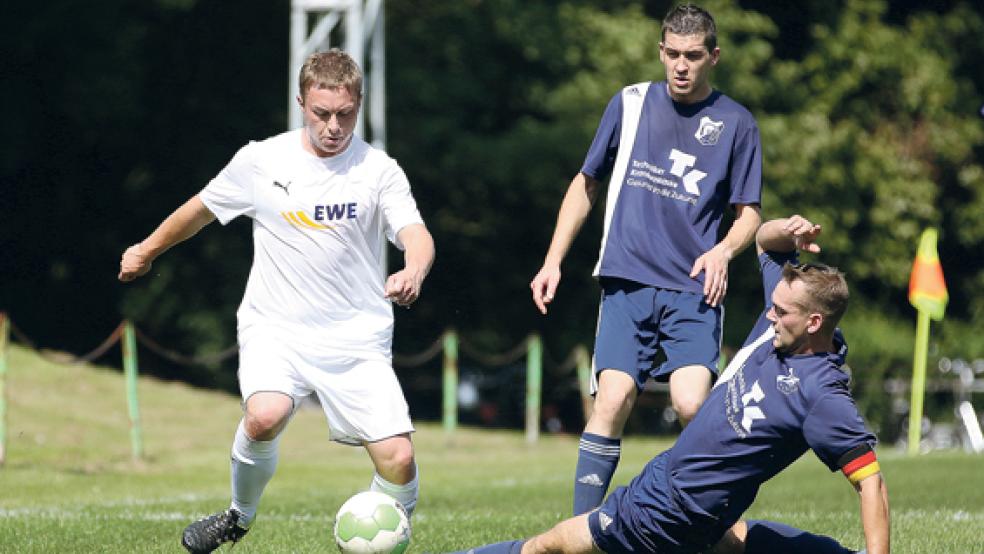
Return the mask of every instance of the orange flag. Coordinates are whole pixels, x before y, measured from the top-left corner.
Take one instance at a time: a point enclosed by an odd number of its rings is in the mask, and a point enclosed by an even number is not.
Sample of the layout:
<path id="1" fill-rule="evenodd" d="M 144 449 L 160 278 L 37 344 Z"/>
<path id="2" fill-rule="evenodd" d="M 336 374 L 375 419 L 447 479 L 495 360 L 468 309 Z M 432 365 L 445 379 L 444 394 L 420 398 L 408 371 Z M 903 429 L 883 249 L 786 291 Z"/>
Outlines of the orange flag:
<path id="1" fill-rule="evenodd" d="M 918 310 L 927 312 L 932 319 L 938 321 L 942 320 L 948 300 L 948 293 L 937 251 L 937 240 L 938 234 L 935 229 L 929 228 L 924 231 L 921 237 L 910 278 L 909 291 L 909 301 Z"/>

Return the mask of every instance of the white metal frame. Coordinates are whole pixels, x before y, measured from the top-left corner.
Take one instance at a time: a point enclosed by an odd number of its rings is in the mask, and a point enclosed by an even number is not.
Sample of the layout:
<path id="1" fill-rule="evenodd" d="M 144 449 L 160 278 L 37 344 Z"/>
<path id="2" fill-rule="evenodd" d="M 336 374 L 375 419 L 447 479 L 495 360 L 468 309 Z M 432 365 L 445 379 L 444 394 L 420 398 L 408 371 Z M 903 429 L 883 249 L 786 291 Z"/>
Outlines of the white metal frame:
<path id="1" fill-rule="evenodd" d="M 377 148 L 385 149 L 385 45 L 383 0 L 292 0 L 290 42 L 289 100 L 289 127 L 294 130 L 302 125 L 302 114 L 296 99 L 299 94 L 298 76 L 303 63 L 309 55 L 317 51 L 339 46 L 351 56 L 363 70 L 364 75 L 362 111 L 355 131 Z M 341 45 L 331 45 L 331 35 L 340 22 L 342 26 L 343 41 Z M 369 53 L 368 71 L 365 61 L 367 49 Z M 312 28 L 308 26 L 313 14 L 315 22 Z M 364 121 L 368 126 L 369 133 L 366 137 Z"/>

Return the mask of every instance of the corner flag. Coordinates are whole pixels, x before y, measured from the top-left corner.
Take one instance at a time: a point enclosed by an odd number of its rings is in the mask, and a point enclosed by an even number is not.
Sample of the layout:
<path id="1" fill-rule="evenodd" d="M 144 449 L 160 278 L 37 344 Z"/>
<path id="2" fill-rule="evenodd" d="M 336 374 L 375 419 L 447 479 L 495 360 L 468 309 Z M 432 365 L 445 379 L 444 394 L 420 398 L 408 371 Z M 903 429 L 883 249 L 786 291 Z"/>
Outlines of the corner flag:
<path id="1" fill-rule="evenodd" d="M 948 293 L 937 251 L 937 231 L 930 227 L 922 233 L 910 278 L 909 291 L 909 302 L 918 310 L 926 312 L 933 320 L 942 321 L 948 299 Z"/>
<path id="2" fill-rule="evenodd" d="M 922 234 L 910 278 L 909 301 L 918 311 L 916 332 L 909 418 L 908 449 L 910 457 L 919 453 L 921 444 L 921 424 L 923 416 L 923 403 L 929 336 L 930 318 L 939 321 L 943 319 L 948 296 L 943 274 L 937 251 L 937 230 L 928 227 Z"/>

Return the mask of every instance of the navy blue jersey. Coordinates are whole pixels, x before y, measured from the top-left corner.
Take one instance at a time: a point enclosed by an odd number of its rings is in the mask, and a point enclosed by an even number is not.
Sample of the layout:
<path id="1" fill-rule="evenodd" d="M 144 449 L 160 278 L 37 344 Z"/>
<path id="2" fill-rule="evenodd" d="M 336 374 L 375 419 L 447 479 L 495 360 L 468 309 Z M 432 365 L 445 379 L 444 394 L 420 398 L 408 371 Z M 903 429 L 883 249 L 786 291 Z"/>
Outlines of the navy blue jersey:
<path id="1" fill-rule="evenodd" d="M 606 204 L 605 228 L 595 275 L 628 279 L 642 284 L 683 291 L 703 292 L 703 273 L 695 280 L 689 276 L 694 261 L 716 244 L 723 212 L 729 204 L 759 204 L 761 195 L 761 159 L 759 133 L 754 117 L 742 106 L 719 91 L 713 91 L 705 101 L 690 105 L 675 103 L 669 95 L 665 81 L 653 84 L 641 83 L 627 87 L 612 98 L 602 118 L 581 172 L 599 181 L 612 174 Z"/>
<path id="2" fill-rule="evenodd" d="M 666 477 L 675 502 L 666 508 L 692 522 L 703 522 L 717 529 L 729 528 L 751 504 L 762 484 L 811 449 L 832 471 L 841 469 L 848 453 L 874 444 L 875 438 L 866 428 L 848 389 L 848 377 L 841 368 L 845 360 L 846 346 L 840 333 L 835 336 L 836 352 L 801 355 L 786 355 L 776 350 L 772 343 L 773 330 L 764 317 L 771 303 L 771 293 L 781 276 L 782 264 L 796 256 L 765 253 L 760 259 L 768 302 L 760 322 L 749 336 L 746 345 L 722 375 L 696 416 L 667 453 Z M 644 489 L 651 483 L 643 482 L 636 485 Z"/>

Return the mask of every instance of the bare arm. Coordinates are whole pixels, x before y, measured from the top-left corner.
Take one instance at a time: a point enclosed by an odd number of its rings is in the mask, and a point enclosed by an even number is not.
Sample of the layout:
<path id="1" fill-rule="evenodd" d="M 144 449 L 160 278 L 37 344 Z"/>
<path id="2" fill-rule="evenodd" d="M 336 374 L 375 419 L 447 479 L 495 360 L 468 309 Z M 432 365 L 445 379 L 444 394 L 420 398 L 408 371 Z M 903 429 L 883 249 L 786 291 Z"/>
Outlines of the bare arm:
<path id="1" fill-rule="evenodd" d="M 150 269 L 153 261 L 161 254 L 176 244 L 189 238 L 194 235 L 210 222 L 214 221 L 215 217 L 204 205 L 197 194 L 176 210 L 162 222 L 154 232 L 141 242 L 127 248 L 122 257 L 118 279 L 124 282 L 128 282 L 147 273 Z"/>
<path id="2" fill-rule="evenodd" d="M 560 266 L 574 239 L 586 220 L 597 197 L 600 184 L 596 179 L 579 172 L 573 179 L 561 204 L 554 233 L 542 267 L 531 282 L 533 301 L 543 314 L 547 314 L 547 306 L 554 298 L 561 276 Z"/>
<path id="3" fill-rule="evenodd" d="M 407 307 L 419 298 L 423 282 L 430 270 L 435 257 L 435 246 L 431 235 L 423 224 L 416 223 L 403 227 L 397 235 L 404 248 L 405 267 L 389 276 L 385 285 L 385 293 L 386 297 L 399 305 Z"/>
<path id="4" fill-rule="evenodd" d="M 860 504 L 861 518 L 865 536 L 867 554 L 888 554 L 890 550 L 890 520 L 887 488 L 881 473 L 879 472 L 864 479 L 856 486 L 860 496 Z"/>
<path id="5" fill-rule="evenodd" d="M 736 205 L 736 218 L 728 232 L 723 239 L 710 250 L 699 257 L 695 261 L 690 274 L 691 279 L 697 277 L 702 270 L 705 274 L 704 293 L 706 302 L 711 306 L 715 306 L 722 302 L 727 292 L 728 265 L 731 259 L 750 244 L 761 222 L 761 217 L 758 205 Z"/>
<path id="6" fill-rule="evenodd" d="M 759 255 L 766 251 L 781 252 L 791 252 L 797 249 L 813 253 L 821 252 L 820 246 L 815 242 L 822 230 L 821 226 L 813 223 L 800 215 L 794 215 L 787 218 L 773 219 L 761 225 L 756 235 L 756 250 Z"/>

